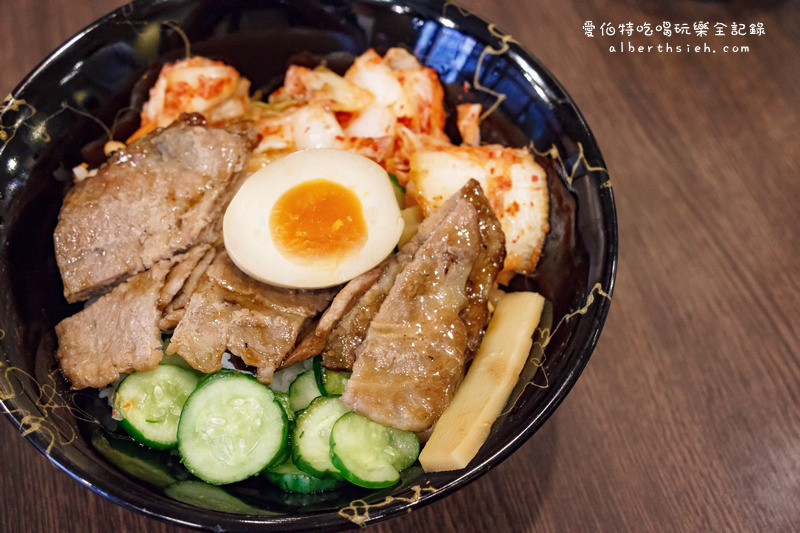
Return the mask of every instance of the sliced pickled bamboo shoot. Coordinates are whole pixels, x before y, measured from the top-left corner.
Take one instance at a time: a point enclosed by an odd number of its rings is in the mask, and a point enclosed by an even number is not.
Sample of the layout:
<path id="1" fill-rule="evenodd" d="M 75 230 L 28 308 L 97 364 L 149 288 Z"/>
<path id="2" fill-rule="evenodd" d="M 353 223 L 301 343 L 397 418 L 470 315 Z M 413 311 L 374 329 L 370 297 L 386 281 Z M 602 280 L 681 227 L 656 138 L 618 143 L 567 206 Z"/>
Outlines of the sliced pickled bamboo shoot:
<path id="1" fill-rule="evenodd" d="M 426 472 L 454 470 L 464 468 L 476 454 L 487 438 L 493 423 L 500 414 L 512 391 L 527 360 L 532 343 L 532 335 L 539 322 L 545 299 L 538 294 L 530 292 L 518 292 L 504 295 L 499 301 L 477 354 L 453 399 L 436 424 L 433 433 L 420 454 L 419 461 Z"/>

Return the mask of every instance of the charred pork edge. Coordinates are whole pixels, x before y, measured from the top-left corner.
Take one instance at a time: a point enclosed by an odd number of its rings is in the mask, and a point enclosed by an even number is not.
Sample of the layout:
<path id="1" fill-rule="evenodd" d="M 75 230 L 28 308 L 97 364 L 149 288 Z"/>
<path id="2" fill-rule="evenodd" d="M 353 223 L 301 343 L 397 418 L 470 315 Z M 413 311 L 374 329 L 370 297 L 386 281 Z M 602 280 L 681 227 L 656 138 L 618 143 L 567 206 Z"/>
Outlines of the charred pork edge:
<path id="1" fill-rule="evenodd" d="M 377 281 L 386 269 L 390 258 L 365 273 L 350 281 L 336 296 L 317 322 L 316 326 L 307 333 L 281 363 L 278 368 L 284 368 L 319 354 L 326 346 L 330 333 L 343 316 L 353 309 L 360 299 Z"/>

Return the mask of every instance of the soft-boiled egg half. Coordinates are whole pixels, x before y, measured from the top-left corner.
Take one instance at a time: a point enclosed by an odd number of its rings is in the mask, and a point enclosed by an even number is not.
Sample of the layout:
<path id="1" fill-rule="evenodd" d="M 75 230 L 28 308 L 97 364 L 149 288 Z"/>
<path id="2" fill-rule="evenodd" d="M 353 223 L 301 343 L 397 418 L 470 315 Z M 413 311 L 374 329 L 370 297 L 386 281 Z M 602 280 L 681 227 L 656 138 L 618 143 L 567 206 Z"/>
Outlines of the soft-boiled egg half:
<path id="1" fill-rule="evenodd" d="M 228 206 L 223 222 L 223 237 L 226 250 L 236 265 L 249 276 L 273 285 L 296 288 L 317 288 L 333 286 L 345 282 L 370 269 L 390 254 L 400 238 L 404 224 L 390 179 L 382 167 L 366 157 L 346 151 L 330 149 L 315 149 L 296 152 L 274 162 L 256 172 L 245 181 Z"/>

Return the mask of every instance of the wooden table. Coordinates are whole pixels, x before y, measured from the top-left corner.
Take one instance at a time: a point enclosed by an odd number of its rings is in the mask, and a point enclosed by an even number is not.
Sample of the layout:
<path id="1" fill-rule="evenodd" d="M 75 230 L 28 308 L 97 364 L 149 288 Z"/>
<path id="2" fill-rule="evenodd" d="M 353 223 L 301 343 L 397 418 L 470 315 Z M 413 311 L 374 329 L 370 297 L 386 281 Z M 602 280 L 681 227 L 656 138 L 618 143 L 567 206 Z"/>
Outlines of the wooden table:
<path id="1" fill-rule="evenodd" d="M 609 318 L 591 362 L 561 408 L 529 442 L 495 470 L 455 494 L 405 517 L 374 527 L 381 531 L 667 530 L 800 530 L 800 254 L 800 55 L 800 1 L 541 0 L 464 0 L 461 5 L 497 23 L 537 56 L 565 86 L 581 108 L 604 153 L 617 200 L 620 240 L 619 272 Z M 3 531 L 168 531 L 173 527 L 125 510 L 86 489 L 55 468 L 5 422 L 0 423 L 0 522 Z M 93 0 L 0 0 L 0 92 L 6 94 L 39 60 L 76 31 L 121 2 Z M 600 35 L 602 22 L 660 25 L 663 20 L 680 23 L 709 22 L 711 36 L 679 35 Z M 764 35 L 714 37 L 715 22 L 753 24 L 763 23 Z M 677 52 L 676 45 L 702 46 L 704 41 L 717 52 Z M 722 46 L 749 46 L 749 52 L 723 52 Z M 652 52 L 628 52 L 631 46 L 654 46 Z M 591 39 L 583 30 L 589 20 L 595 27 Z"/>

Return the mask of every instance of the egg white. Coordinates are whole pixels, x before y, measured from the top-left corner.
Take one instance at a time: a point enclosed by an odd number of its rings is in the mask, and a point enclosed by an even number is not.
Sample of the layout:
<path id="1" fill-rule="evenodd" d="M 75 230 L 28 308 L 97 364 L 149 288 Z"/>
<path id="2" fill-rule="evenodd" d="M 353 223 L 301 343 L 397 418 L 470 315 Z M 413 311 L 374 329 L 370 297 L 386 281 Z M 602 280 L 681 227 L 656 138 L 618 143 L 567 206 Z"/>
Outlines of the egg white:
<path id="1" fill-rule="evenodd" d="M 294 288 L 318 288 L 334 286 L 347 281 L 370 269 L 390 254 L 400 238 L 404 224 L 391 183 L 385 170 L 378 164 L 358 154 L 334 149 L 311 149 L 296 152 L 276 161 L 257 171 L 246 180 L 229 204 L 223 219 L 223 235 L 226 251 L 237 266 L 251 277 L 273 285 Z M 360 200 L 367 229 L 367 239 L 359 252 L 336 260 L 299 262 L 297 258 L 284 256 L 274 244 L 270 230 L 270 215 L 277 200 L 290 189 L 304 182 L 316 179 L 325 179 L 336 183 L 353 192 Z"/>

